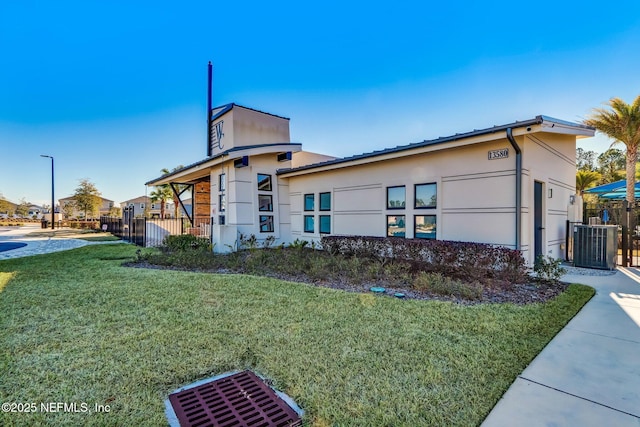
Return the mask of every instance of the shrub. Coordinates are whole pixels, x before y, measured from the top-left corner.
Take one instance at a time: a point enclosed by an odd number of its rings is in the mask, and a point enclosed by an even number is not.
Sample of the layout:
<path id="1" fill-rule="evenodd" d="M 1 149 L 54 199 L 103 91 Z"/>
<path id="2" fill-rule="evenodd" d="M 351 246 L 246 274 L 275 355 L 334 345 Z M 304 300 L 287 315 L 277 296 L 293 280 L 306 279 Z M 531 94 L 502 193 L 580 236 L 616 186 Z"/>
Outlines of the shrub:
<path id="1" fill-rule="evenodd" d="M 561 259 L 555 259 L 549 256 L 545 256 L 541 254 L 536 259 L 534 266 L 534 272 L 536 273 L 537 277 L 545 281 L 550 281 L 554 282 L 559 281 L 562 275 L 566 274 L 566 270 L 561 265 Z"/>
<path id="2" fill-rule="evenodd" d="M 329 254 L 341 254 L 345 256 L 372 259 L 384 263 L 389 259 L 408 261 L 414 270 L 419 269 L 436 272 L 461 279 L 497 279 L 513 281 L 523 280 L 527 274 L 524 259 L 519 251 L 497 246 L 479 243 L 415 239 L 370 237 L 366 236 L 323 236 L 322 241 L 322 246 Z"/>
<path id="3" fill-rule="evenodd" d="M 202 249 L 210 251 L 212 248 L 210 241 L 206 238 L 199 237 L 188 234 L 182 235 L 168 235 L 164 238 L 161 250 L 168 252 L 180 252 L 198 250 L 202 250 Z"/>
<path id="4" fill-rule="evenodd" d="M 454 296 L 467 299 L 476 300 L 482 297 L 482 287 L 476 283 L 467 283 L 449 278 L 439 273 L 434 273 L 422 272 L 416 276 L 413 282 L 413 287 L 417 290 L 430 292 L 434 294 L 445 296 Z"/>

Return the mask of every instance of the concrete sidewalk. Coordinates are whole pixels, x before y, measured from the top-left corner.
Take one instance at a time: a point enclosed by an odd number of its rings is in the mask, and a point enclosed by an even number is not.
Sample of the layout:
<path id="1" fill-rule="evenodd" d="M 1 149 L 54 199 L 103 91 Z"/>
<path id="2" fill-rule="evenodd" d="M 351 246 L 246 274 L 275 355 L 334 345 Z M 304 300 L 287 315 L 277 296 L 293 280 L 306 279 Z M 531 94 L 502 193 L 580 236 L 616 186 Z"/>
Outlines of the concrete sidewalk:
<path id="1" fill-rule="evenodd" d="M 640 269 L 619 267 L 615 274 L 606 276 L 565 275 L 563 280 L 574 283 L 581 283 L 594 287 L 598 292 L 518 377 L 486 419 L 482 425 L 486 427 L 503 426 L 640 426 Z"/>

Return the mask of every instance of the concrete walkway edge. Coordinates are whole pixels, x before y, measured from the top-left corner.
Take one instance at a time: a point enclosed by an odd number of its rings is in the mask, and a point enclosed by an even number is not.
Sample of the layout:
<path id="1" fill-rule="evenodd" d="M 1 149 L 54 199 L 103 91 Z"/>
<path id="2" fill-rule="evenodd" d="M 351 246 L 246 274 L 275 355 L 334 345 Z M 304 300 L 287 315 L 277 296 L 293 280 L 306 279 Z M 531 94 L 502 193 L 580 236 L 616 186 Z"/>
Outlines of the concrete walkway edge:
<path id="1" fill-rule="evenodd" d="M 563 277 L 564 281 L 589 285 L 596 289 L 596 294 L 570 322 L 556 336 L 518 377 L 491 412 L 482 425 L 486 427 L 513 426 L 640 426 L 640 269 L 619 267 L 615 274 L 604 276 L 567 275 Z"/>

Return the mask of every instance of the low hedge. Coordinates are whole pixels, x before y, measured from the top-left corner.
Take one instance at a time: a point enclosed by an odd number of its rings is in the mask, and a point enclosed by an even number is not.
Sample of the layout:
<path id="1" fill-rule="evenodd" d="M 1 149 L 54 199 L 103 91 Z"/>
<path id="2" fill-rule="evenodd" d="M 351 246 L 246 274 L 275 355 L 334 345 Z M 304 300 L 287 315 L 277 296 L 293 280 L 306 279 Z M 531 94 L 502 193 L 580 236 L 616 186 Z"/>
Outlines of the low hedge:
<path id="1" fill-rule="evenodd" d="M 450 277 L 455 277 L 463 279 L 493 279 L 506 280 L 513 283 L 520 282 L 526 278 L 527 270 L 524 259 L 520 251 L 498 246 L 479 243 L 436 240 L 373 237 L 365 236 L 323 236 L 321 240 L 322 248 L 328 252 L 333 254 L 374 259 L 383 263 L 389 260 L 398 259 L 408 261 L 420 270 L 440 273 Z"/>

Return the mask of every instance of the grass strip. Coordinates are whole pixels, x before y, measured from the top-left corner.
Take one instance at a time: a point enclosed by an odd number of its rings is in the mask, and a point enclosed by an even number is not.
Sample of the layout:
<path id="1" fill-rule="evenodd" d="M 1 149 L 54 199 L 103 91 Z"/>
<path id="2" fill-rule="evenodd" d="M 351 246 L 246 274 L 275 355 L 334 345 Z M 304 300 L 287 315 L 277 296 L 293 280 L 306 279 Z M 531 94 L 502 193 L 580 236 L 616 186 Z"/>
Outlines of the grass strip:
<path id="1" fill-rule="evenodd" d="M 519 373 L 594 294 L 593 288 L 572 284 L 567 291 L 548 303 L 519 306 L 508 304 L 457 305 L 447 302 L 403 300 L 309 286 L 261 277 L 128 268 L 120 266 L 124 257 L 135 257 L 136 248 L 128 245 L 97 245 L 41 256 L 0 261 L 0 357 L 0 402 L 86 402 L 92 410 L 95 404 L 109 405 L 110 413 L 0 413 L 0 425 L 166 425 L 163 401 L 172 390 L 214 374 L 249 368 L 272 380 L 275 387 L 290 395 L 306 412 L 306 423 L 316 426 L 435 425 L 479 425 Z"/>

